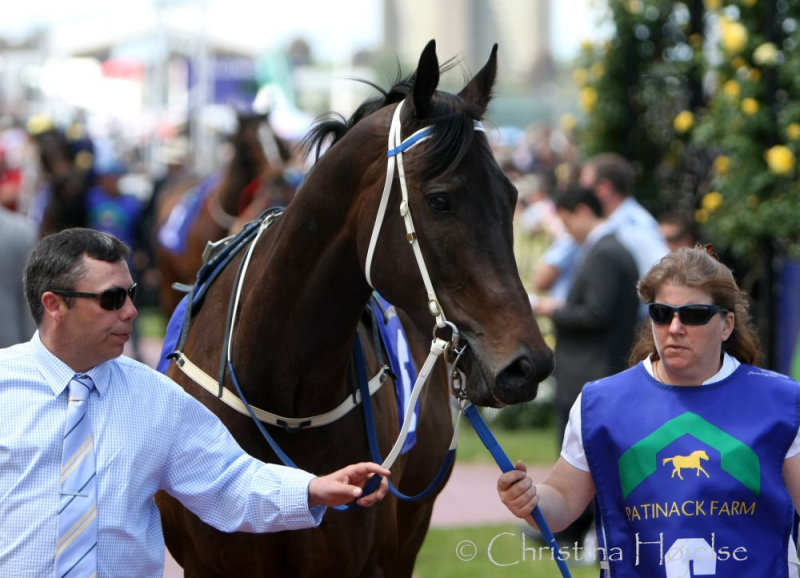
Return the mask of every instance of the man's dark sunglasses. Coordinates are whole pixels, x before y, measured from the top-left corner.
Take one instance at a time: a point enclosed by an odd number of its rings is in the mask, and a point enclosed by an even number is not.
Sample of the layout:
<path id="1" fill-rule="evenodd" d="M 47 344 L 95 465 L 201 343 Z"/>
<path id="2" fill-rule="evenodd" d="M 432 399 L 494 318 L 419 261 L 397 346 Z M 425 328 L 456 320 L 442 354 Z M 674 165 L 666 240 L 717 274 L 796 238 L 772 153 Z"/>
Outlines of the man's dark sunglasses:
<path id="1" fill-rule="evenodd" d="M 57 289 L 50 290 L 53 293 L 67 297 L 92 298 L 98 298 L 100 306 L 105 310 L 114 311 L 119 310 L 125 303 L 126 297 L 130 297 L 131 301 L 134 301 L 137 290 L 137 284 L 135 283 L 128 288 L 116 287 L 108 289 L 100 293 L 80 292 Z"/>
<path id="2" fill-rule="evenodd" d="M 685 325 L 703 325 L 709 322 L 712 317 L 719 313 L 727 313 L 729 309 L 714 305 L 702 304 L 691 304 L 678 307 L 674 307 L 660 303 L 649 303 L 649 314 L 651 319 L 654 323 L 663 325 L 670 324 L 674 318 L 674 314 L 677 313 L 681 323 Z"/>

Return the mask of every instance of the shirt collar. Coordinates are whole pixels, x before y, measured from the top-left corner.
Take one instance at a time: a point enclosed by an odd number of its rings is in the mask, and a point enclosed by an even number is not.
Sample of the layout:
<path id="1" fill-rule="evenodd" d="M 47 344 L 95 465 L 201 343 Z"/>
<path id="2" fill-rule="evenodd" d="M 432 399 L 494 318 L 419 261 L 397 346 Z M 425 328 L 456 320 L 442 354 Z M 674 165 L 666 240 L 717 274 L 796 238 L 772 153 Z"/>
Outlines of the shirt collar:
<path id="1" fill-rule="evenodd" d="M 625 220 L 641 206 L 636 199 L 631 196 L 627 196 L 608 217 L 609 220 L 613 222 L 621 222 Z"/>
<path id="2" fill-rule="evenodd" d="M 70 381 L 76 372 L 60 359 L 46 348 L 41 341 L 38 329 L 30 340 L 35 363 L 56 397 L 59 396 L 67 387 Z M 85 374 L 91 377 L 99 394 L 103 396 L 107 390 L 109 381 L 110 363 L 107 361 L 88 370 Z"/>
<path id="3" fill-rule="evenodd" d="M 718 372 L 705 381 L 701 384 L 703 385 L 714 383 L 726 378 L 734 372 L 738 368 L 741 363 L 740 361 L 726 352 L 723 352 L 723 362 Z M 643 364 L 648 373 L 655 378 L 650 357 L 649 356 L 643 360 Z"/>

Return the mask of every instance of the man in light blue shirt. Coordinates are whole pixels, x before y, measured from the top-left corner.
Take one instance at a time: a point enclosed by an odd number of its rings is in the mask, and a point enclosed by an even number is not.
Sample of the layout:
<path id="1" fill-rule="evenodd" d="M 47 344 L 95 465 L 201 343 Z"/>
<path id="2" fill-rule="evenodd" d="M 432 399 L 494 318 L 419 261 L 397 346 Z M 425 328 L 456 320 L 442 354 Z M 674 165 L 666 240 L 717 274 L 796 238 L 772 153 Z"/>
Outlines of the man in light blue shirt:
<path id="1" fill-rule="evenodd" d="M 635 258 L 640 279 L 662 257 L 666 255 L 669 251 L 657 221 L 633 196 L 634 188 L 634 170 L 626 159 L 615 153 L 603 153 L 588 160 L 581 172 L 580 185 L 593 189 L 603 208 L 603 212 L 619 240 Z"/>
<path id="2" fill-rule="evenodd" d="M 363 486 L 371 475 L 389 476 L 389 471 L 374 463 L 355 464 L 320 478 L 303 471 L 261 462 L 244 453 L 220 421 L 174 382 L 146 366 L 121 355 L 137 313 L 132 301 L 135 291 L 125 258 L 129 248 L 112 236 L 87 229 L 72 229 L 43 238 L 33 251 L 25 271 L 26 296 L 38 329 L 31 340 L 0 351 L 0 572 L 0 576 L 54 576 L 64 432 L 67 413 L 67 385 L 76 374 L 87 374 L 95 385 L 89 395 L 86 418 L 90 420 L 96 457 L 97 576 L 161 577 L 163 573 L 164 543 L 159 513 L 153 498 L 160 489 L 174 496 L 207 523 L 223 531 L 271 532 L 318 526 L 326 508 L 356 500 L 360 506 L 370 506 L 386 495 L 386 479 L 375 493 L 360 498 Z"/>

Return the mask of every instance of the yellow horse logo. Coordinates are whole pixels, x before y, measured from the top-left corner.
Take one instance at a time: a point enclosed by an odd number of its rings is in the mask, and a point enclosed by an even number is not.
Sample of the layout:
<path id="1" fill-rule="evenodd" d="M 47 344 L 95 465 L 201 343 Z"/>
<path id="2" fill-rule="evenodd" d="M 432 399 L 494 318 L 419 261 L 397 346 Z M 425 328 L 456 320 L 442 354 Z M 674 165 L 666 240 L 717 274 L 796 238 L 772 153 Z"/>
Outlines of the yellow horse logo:
<path id="1" fill-rule="evenodd" d="M 693 452 L 689 456 L 677 455 L 672 457 L 664 458 L 662 462 L 662 466 L 672 461 L 673 469 L 671 478 L 674 478 L 676 474 L 682 480 L 684 479 L 681 473 L 681 469 L 692 469 L 696 470 L 696 474 L 699 478 L 701 471 L 708 479 L 710 476 L 703 468 L 701 464 L 701 460 L 708 461 L 709 458 L 705 450 L 698 450 Z"/>

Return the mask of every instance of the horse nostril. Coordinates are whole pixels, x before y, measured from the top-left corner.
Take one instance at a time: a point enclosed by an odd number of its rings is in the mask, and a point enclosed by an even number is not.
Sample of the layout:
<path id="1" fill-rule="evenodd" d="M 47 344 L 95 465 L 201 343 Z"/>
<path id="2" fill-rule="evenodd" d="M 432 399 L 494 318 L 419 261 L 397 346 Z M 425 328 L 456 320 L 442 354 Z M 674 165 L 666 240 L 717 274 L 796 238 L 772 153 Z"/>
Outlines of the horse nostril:
<path id="1" fill-rule="evenodd" d="M 538 384 L 548 376 L 553 368 L 553 357 L 551 351 L 545 352 L 532 352 L 518 356 L 497 374 L 496 381 L 496 395 L 499 400 L 507 404 L 521 403 L 534 399 L 538 390 Z"/>

